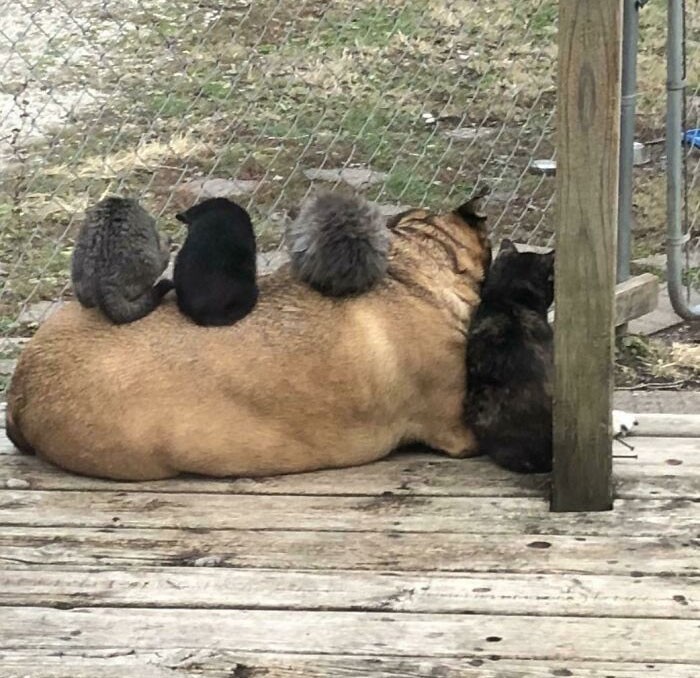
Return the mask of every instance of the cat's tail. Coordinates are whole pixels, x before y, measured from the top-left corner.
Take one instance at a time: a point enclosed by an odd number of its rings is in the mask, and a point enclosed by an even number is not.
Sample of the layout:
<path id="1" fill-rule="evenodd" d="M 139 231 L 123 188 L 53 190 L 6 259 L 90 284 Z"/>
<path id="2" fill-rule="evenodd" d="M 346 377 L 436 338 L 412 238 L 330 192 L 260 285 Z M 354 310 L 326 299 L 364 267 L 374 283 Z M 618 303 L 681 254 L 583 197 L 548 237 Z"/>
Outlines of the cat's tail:
<path id="1" fill-rule="evenodd" d="M 296 277 L 327 296 L 339 297 L 366 292 L 382 279 L 388 270 L 389 232 L 386 226 L 386 221 L 379 209 L 360 196 L 349 196 L 337 193 L 325 192 L 311 198 L 302 207 L 298 216 L 287 229 L 286 238 L 293 272 Z"/>
<path id="2" fill-rule="evenodd" d="M 126 299 L 120 286 L 114 286 L 102 281 L 98 284 L 97 296 L 99 308 L 109 320 L 115 324 L 125 324 L 141 319 L 153 311 L 159 304 L 164 295 L 174 287 L 172 281 L 163 279 L 154 286 L 148 289 L 140 296 L 133 299 Z"/>

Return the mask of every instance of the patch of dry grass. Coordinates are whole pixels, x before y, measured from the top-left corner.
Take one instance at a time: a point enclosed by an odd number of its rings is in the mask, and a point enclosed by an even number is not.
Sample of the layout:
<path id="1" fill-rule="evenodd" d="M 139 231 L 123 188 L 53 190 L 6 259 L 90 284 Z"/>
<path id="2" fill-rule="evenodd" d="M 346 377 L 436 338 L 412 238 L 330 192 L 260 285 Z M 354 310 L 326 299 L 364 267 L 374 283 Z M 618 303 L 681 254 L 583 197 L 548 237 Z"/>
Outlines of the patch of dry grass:
<path id="1" fill-rule="evenodd" d="M 675 342 L 669 343 L 662 340 L 634 335 L 628 335 L 618 339 L 616 347 L 615 378 L 617 387 L 676 388 L 697 388 L 700 384 L 700 345 Z"/>

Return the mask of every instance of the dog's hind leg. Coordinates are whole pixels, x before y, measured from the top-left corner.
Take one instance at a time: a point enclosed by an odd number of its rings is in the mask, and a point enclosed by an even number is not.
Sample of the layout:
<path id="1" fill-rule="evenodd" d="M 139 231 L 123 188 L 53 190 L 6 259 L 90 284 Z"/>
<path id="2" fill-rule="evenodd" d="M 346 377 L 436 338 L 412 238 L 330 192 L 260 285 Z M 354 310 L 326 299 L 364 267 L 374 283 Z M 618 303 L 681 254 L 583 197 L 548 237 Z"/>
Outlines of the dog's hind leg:
<path id="1" fill-rule="evenodd" d="M 26 441 L 19 428 L 14 421 L 11 410 L 8 408 L 6 412 L 6 418 L 5 429 L 7 437 L 20 452 L 27 454 L 34 454 L 35 451 L 30 444 Z"/>

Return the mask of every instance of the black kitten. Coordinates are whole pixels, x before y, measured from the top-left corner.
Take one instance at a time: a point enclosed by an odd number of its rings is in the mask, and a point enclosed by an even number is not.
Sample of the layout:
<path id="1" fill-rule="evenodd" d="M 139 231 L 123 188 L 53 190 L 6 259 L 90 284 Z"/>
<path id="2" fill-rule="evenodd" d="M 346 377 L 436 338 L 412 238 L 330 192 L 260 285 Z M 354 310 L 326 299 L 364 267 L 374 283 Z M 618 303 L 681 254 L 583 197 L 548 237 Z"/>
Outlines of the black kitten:
<path id="1" fill-rule="evenodd" d="M 233 324 L 252 311 L 257 301 L 258 291 L 256 280 L 256 240 L 250 217 L 246 210 L 233 202 L 222 197 L 206 200 L 177 215 L 178 219 L 188 225 L 188 235 L 176 259 L 174 270 L 174 281 L 179 309 L 197 324 L 207 326 L 220 326 Z"/>
<path id="2" fill-rule="evenodd" d="M 482 451 L 504 468 L 523 473 L 549 472 L 552 466 L 552 411 L 553 333 L 546 316 L 554 296 L 554 254 L 520 253 L 510 240 L 503 240 L 499 254 L 488 272 L 482 289 L 481 302 L 471 323 L 467 352 L 467 398 L 465 410 L 468 423 L 472 425 Z"/>

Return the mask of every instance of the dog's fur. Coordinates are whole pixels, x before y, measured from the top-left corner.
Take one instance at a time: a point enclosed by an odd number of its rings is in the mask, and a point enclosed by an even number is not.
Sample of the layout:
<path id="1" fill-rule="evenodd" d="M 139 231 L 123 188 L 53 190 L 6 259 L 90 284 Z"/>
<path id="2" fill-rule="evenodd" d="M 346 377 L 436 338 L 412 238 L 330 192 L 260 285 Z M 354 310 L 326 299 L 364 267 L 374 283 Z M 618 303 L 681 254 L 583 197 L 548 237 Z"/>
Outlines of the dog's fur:
<path id="1" fill-rule="evenodd" d="M 467 352 L 468 374 L 468 393 L 465 405 L 467 423 L 473 426 L 481 452 L 487 454 L 501 466 L 521 473 L 548 472 L 552 466 L 552 412 L 553 334 L 546 315 L 554 296 L 554 253 L 542 254 L 519 252 L 511 241 L 504 239 L 499 253 L 487 275 L 482 291 L 482 300 L 471 325 Z"/>
<path id="2" fill-rule="evenodd" d="M 360 196 L 351 196 L 330 192 L 323 192 L 306 201 L 297 217 L 287 230 L 286 237 L 293 272 L 297 278 L 325 295 L 337 297 L 363 293 L 369 290 L 385 276 L 388 266 L 389 234 L 385 219 L 377 207 Z"/>
<path id="3" fill-rule="evenodd" d="M 75 246 L 72 259 L 72 279 L 74 292 L 80 303 L 87 308 L 98 307 L 112 323 L 123 324 L 143 318 L 157 307 L 163 297 L 172 287 L 172 282 L 165 280 L 153 286 L 167 266 L 169 259 L 169 240 L 158 233 L 155 220 L 136 200 L 117 197 L 107 197 L 87 210 Z"/>
<path id="4" fill-rule="evenodd" d="M 220 326 L 233 324 L 249 314 L 255 306 L 258 296 L 256 276 L 256 243 L 254 229 L 248 212 L 237 204 L 225 198 L 213 198 L 202 201 L 184 212 L 178 214 L 177 219 L 188 225 L 188 235 L 176 259 L 174 269 L 174 281 L 179 309 L 194 322 L 203 326 Z"/>
<path id="5" fill-rule="evenodd" d="M 288 265 L 260 281 L 261 295 L 256 311 L 231 327 L 205 329 L 188 322 L 168 300 L 140 323 L 119 327 L 110 326 L 98 314 L 74 304 L 66 304 L 48 319 L 21 354 L 8 394 L 8 433 L 13 439 L 63 468 L 86 475 L 135 480 L 166 478 L 187 472 L 216 476 L 259 476 L 356 465 L 382 458 L 401 443 L 422 442 L 455 457 L 475 454 L 475 440 L 462 415 L 466 381 L 465 348 L 467 331 L 491 253 L 482 220 L 470 204 L 440 216 L 420 209 L 407 212 L 393 220 L 387 276 L 366 294 L 340 299 L 325 297 L 292 277 Z"/>

